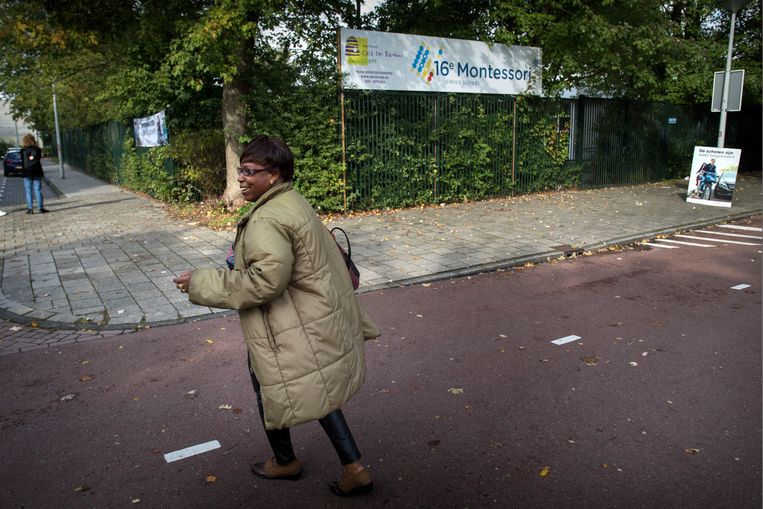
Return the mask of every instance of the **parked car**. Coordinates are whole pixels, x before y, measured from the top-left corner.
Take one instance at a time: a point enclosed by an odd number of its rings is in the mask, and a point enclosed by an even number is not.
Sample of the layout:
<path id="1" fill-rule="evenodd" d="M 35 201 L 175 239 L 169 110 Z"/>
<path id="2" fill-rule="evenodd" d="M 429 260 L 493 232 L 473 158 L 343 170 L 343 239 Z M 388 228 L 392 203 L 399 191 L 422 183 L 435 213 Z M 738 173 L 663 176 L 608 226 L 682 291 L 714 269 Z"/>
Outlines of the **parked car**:
<path id="1" fill-rule="evenodd" d="M 713 192 L 715 199 L 731 200 L 735 189 L 735 184 L 737 176 L 737 172 L 723 172 L 720 176 Z"/>
<path id="2" fill-rule="evenodd" d="M 21 148 L 9 148 L 3 158 L 3 171 L 5 177 L 9 177 L 15 174 L 22 175 L 23 165 L 22 167 Z"/>

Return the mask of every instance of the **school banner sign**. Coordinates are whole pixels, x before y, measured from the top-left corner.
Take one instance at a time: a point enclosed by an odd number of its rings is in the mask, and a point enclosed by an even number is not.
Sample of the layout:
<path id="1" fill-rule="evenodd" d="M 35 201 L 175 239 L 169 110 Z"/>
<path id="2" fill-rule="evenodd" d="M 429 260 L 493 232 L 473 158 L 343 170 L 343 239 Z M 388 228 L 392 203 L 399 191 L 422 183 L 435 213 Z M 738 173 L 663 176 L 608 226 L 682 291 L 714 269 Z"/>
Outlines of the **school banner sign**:
<path id="1" fill-rule="evenodd" d="M 349 29 L 341 29 L 339 35 L 340 71 L 343 75 L 343 88 L 378 90 L 449 92 L 517 95 L 521 94 L 542 95 L 541 73 L 542 67 L 542 53 L 540 48 L 496 44 L 490 45 L 481 42 Z"/>
<path id="2" fill-rule="evenodd" d="M 169 143 L 167 127 L 164 110 L 148 117 L 134 119 L 134 123 L 135 141 L 136 147 L 152 147 L 166 145 Z"/>

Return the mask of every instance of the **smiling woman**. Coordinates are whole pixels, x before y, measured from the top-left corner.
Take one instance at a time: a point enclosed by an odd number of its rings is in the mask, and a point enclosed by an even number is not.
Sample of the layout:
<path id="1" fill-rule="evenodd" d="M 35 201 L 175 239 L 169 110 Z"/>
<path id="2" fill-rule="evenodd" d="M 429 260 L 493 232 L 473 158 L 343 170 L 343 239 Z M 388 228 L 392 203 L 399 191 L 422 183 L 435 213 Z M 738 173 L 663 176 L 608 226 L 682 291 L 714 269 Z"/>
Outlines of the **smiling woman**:
<path id="1" fill-rule="evenodd" d="M 254 138 L 241 155 L 238 182 L 244 198 L 254 204 L 250 212 L 239 222 L 233 248 L 227 260 L 230 269 L 200 269 L 183 273 L 174 281 L 181 292 L 188 293 L 191 302 L 206 306 L 238 310 L 247 348 L 249 369 L 258 407 L 274 457 L 252 466 L 252 474 L 267 479 L 298 479 L 303 469 L 292 448 L 289 428 L 294 425 L 318 419 L 344 465 L 340 479 L 331 485 L 332 491 L 341 496 L 369 493 L 373 487 L 370 474 L 360 462 L 360 454 L 340 407 L 360 389 L 365 377 L 364 340 L 380 335 L 358 302 L 343 258 L 332 236 L 306 200 L 292 186 L 294 163 L 292 152 L 281 139 L 261 135 Z"/>

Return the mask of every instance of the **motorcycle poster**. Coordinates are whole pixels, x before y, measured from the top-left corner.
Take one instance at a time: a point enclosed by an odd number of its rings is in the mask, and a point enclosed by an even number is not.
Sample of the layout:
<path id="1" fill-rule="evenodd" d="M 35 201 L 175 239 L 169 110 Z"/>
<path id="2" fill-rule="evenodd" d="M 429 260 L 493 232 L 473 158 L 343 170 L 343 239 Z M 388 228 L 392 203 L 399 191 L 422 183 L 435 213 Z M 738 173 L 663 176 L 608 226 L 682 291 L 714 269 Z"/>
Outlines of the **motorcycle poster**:
<path id="1" fill-rule="evenodd" d="M 741 149 L 695 146 L 690 176 L 688 177 L 687 202 L 697 204 L 724 207 L 730 207 L 736 185 L 736 180 L 741 153 Z"/>

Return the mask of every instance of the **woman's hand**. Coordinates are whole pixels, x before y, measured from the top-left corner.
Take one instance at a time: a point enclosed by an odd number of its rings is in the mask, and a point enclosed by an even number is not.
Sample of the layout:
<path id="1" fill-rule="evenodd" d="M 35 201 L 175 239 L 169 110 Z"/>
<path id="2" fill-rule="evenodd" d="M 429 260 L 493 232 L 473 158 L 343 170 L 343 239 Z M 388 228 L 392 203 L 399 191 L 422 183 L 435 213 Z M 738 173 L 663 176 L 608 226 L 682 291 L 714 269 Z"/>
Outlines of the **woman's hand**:
<path id="1" fill-rule="evenodd" d="M 177 278 L 173 279 L 173 282 L 176 283 L 176 287 L 183 293 L 187 293 L 190 286 L 191 279 L 193 271 L 183 271 Z"/>

